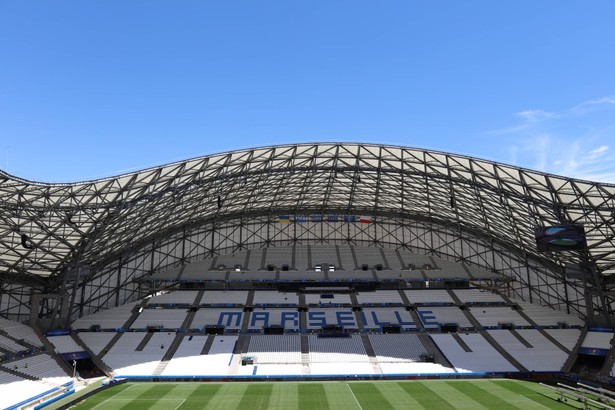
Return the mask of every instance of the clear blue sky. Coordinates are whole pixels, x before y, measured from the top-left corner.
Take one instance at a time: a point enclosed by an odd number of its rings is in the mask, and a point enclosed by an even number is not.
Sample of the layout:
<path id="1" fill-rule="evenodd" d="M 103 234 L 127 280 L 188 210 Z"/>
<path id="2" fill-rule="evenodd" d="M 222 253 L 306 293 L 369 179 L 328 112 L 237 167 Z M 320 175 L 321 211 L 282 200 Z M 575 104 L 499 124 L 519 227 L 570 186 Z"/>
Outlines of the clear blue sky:
<path id="1" fill-rule="evenodd" d="M 0 0 L 0 168 L 20 177 L 37 181 L 68 182 L 102 177 L 207 154 L 262 145 L 322 141 L 352 141 L 402 145 L 465 154 L 558 174 L 615 183 L 615 1 L 364 1 L 203 1 L 108 0 L 40 1 Z"/>

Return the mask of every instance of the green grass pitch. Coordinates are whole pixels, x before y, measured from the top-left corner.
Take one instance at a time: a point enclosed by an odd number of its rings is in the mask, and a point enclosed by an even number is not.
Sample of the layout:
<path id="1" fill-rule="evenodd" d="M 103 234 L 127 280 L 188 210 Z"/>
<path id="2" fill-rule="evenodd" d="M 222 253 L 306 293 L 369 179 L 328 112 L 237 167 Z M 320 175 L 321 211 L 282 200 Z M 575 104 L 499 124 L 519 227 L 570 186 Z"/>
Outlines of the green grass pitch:
<path id="1" fill-rule="evenodd" d="M 357 409 L 361 410 L 412 409 L 523 409 L 562 409 L 583 408 L 582 404 L 570 399 L 565 404 L 557 401 L 558 393 L 536 383 L 512 380 L 492 379 L 476 380 L 424 380 L 400 381 L 265 382 L 187 383 L 129 383 L 115 386 L 89 398 L 77 405 L 74 409 L 128 409 L 132 410 L 157 409 L 187 410 L 198 409 L 297 409 L 334 410 Z"/>

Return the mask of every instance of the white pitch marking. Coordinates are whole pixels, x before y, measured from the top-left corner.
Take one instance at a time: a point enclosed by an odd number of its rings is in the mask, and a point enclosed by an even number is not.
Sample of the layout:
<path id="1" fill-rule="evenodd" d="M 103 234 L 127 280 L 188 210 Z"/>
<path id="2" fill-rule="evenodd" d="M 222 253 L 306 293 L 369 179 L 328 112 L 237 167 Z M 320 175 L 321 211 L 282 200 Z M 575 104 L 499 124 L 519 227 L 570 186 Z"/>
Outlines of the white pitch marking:
<path id="1" fill-rule="evenodd" d="M 351 393 L 360 410 L 363 410 L 361 406 L 353 392 L 348 383 L 347 386 Z"/>

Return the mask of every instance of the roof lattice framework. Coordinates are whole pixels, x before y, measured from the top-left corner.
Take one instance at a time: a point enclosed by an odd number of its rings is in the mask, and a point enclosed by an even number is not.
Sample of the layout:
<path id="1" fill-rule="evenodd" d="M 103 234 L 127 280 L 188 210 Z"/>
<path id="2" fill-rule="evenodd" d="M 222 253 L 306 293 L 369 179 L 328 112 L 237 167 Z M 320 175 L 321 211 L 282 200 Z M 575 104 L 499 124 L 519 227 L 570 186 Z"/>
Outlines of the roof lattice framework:
<path id="1" fill-rule="evenodd" d="M 591 260 L 603 276 L 615 274 L 615 186 L 551 175 L 465 156 L 411 148 L 363 144 L 318 143 L 254 148 L 196 158 L 104 179 L 68 184 L 35 183 L 0 172 L 0 271 L 3 275 L 40 280 L 44 277 L 54 277 L 76 263 L 96 265 L 155 238 L 215 219 L 264 215 L 327 213 L 366 215 L 376 218 L 397 217 L 424 220 L 456 227 L 534 256 L 548 264 L 577 259 L 573 252 L 558 254 L 536 252 L 533 227 L 569 223 L 582 223 L 585 227 Z M 22 235 L 27 235 L 26 247 L 22 243 Z"/>

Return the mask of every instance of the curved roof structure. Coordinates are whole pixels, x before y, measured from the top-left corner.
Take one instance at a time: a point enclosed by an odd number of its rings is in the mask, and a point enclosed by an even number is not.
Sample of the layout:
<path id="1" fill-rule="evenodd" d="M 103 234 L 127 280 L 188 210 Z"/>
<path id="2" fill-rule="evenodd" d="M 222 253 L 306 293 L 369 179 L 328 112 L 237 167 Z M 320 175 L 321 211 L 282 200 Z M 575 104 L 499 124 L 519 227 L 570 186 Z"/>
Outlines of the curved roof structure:
<path id="1" fill-rule="evenodd" d="M 216 154 L 155 167 L 114 177 L 69 184 L 37 183 L 0 172 L 0 273 L 4 276 L 27 278 L 45 282 L 80 263 L 95 266 L 156 238 L 213 220 L 267 215 L 328 213 L 366 215 L 376 219 L 391 217 L 424 220 L 452 227 L 495 242 L 512 250 L 529 254 L 547 264 L 560 265 L 568 261 L 588 263 L 603 279 L 615 273 L 615 185 L 566 178 L 460 155 L 404 147 L 342 143 L 316 143 L 263 147 Z M 534 237 L 534 227 L 576 222 L 584 225 L 588 243 L 588 253 L 538 253 Z"/>

